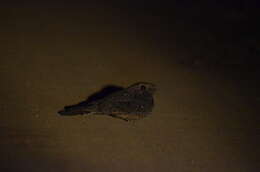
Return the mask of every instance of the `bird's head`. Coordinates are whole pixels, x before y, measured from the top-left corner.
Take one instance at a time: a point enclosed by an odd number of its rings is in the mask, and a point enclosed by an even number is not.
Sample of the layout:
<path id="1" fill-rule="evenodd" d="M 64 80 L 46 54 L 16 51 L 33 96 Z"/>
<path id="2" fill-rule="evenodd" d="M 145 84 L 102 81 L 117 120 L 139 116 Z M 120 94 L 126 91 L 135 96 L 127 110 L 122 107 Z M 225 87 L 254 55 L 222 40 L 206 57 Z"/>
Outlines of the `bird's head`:
<path id="1" fill-rule="evenodd" d="M 154 94 L 156 90 L 156 86 L 154 84 L 146 82 L 139 82 L 137 83 L 136 83 L 130 86 L 129 89 L 134 90 L 140 92 L 147 92 L 151 94 Z"/>

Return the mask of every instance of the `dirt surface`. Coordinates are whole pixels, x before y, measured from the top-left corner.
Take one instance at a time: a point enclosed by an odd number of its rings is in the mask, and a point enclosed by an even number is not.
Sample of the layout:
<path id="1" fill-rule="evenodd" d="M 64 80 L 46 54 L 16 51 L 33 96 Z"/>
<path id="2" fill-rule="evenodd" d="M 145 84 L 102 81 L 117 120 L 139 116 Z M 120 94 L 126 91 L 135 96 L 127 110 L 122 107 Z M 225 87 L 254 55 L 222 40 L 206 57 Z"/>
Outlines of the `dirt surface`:
<path id="1" fill-rule="evenodd" d="M 259 162 L 259 112 L 258 108 L 260 99 L 257 69 L 239 65 L 212 66 L 200 63 L 182 64 L 176 62 L 179 55 L 189 56 L 189 50 L 176 53 L 174 49 L 167 51 L 160 47 L 156 47 L 159 43 L 136 31 L 134 22 L 120 18 L 117 13 L 108 8 L 33 8 L 29 7 L 25 8 L 8 7 L 1 9 L 0 47 L 1 61 L 0 65 L 1 89 L 0 105 L 1 171 L 99 171 L 137 171 L 212 172 L 255 172 L 260 169 Z M 159 88 L 155 96 L 155 107 L 152 115 L 136 122 L 127 122 L 106 116 L 81 116 L 65 117 L 58 115 L 57 111 L 68 105 L 82 101 L 90 95 L 107 85 L 127 86 L 140 81 L 152 82 Z"/>

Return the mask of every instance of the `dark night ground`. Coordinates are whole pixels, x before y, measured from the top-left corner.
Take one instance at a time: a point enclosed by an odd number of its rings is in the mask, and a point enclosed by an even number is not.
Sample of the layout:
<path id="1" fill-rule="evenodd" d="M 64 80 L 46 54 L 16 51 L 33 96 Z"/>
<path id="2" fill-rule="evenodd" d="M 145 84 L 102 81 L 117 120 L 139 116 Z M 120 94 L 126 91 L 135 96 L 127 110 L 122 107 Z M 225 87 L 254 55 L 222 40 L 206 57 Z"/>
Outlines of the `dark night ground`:
<path id="1" fill-rule="evenodd" d="M 1 117 L 0 129 L 1 143 L 0 147 L 1 157 L 0 171 L 150 171 L 199 172 L 203 171 L 254 172 L 260 169 L 259 154 L 259 112 L 258 108 L 260 99 L 259 88 L 259 71 L 258 67 L 260 50 L 259 44 L 260 40 L 257 9 L 250 4 L 244 8 L 238 8 L 237 4 L 195 6 L 183 3 L 173 5 L 165 4 L 158 8 L 156 3 L 146 4 L 136 3 L 122 4 L 83 5 L 81 9 L 77 5 L 71 4 L 59 9 L 57 4 L 45 6 L 41 5 L 7 5 L 0 10 L 1 25 L 0 30 L 1 48 L 1 61 L 0 65 L 1 89 L 0 107 Z M 57 113 L 63 106 L 79 102 L 108 84 L 126 86 L 138 81 L 147 81 L 155 83 L 159 88 L 155 97 L 156 105 L 152 116 L 133 123 L 129 123 L 106 116 L 85 116 L 61 117 Z"/>

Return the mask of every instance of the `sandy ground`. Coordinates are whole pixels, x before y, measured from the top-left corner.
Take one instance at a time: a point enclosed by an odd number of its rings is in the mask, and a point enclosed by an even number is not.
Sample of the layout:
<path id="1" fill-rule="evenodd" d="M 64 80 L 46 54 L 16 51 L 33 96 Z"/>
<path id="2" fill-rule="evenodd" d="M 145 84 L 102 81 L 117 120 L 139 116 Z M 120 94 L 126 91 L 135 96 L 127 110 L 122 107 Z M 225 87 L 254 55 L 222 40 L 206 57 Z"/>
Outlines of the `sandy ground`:
<path id="1" fill-rule="evenodd" d="M 134 25 L 128 26 L 128 20 L 124 22 L 108 10 L 88 9 L 87 14 L 85 9 L 73 10 L 63 9 L 2 8 L 1 13 L 1 54 L 0 72 L 1 82 L 0 115 L 1 160 L 0 167 L 1 171 L 112 171 L 133 171 L 216 172 L 255 172 L 260 169 L 259 162 L 259 112 L 257 108 L 260 100 L 259 95 L 256 69 L 240 66 L 210 67 L 203 65 L 193 66 L 176 63 L 177 55 L 173 52 L 166 52 L 156 46 L 153 41 L 137 32 Z M 56 113 L 64 106 L 79 102 L 108 84 L 126 86 L 139 81 L 145 81 L 155 83 L 158 88 L 155 98 L 155 108 L 152 116 L 133 123 L 126 122 L 106 116 L 85 116 L 63 117 Z"/>

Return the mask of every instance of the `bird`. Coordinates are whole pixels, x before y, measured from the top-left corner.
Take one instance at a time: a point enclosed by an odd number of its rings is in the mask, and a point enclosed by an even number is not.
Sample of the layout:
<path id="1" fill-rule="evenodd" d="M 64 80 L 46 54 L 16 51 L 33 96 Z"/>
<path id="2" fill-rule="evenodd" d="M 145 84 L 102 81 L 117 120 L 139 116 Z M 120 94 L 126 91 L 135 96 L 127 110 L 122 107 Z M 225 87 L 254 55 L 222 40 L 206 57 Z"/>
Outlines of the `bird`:
<path id="1" fill-rule="evenodd" d="M 70 106 L 65 106 L 64 109 L 58 112 L 61 115 L 68 115 L 66 116 L 75 115 L 93 114 L 98 115 L 106 115 L 126 121 L 131 121 L 141 119 L 151 114 L 154 106 L 154 94 L 156 90 L 155 84 L 147 82 L 138 82 L 133 84 L 128 87 L 121 89 L 110 94 L 97 100 L 89 101 Z"/>

